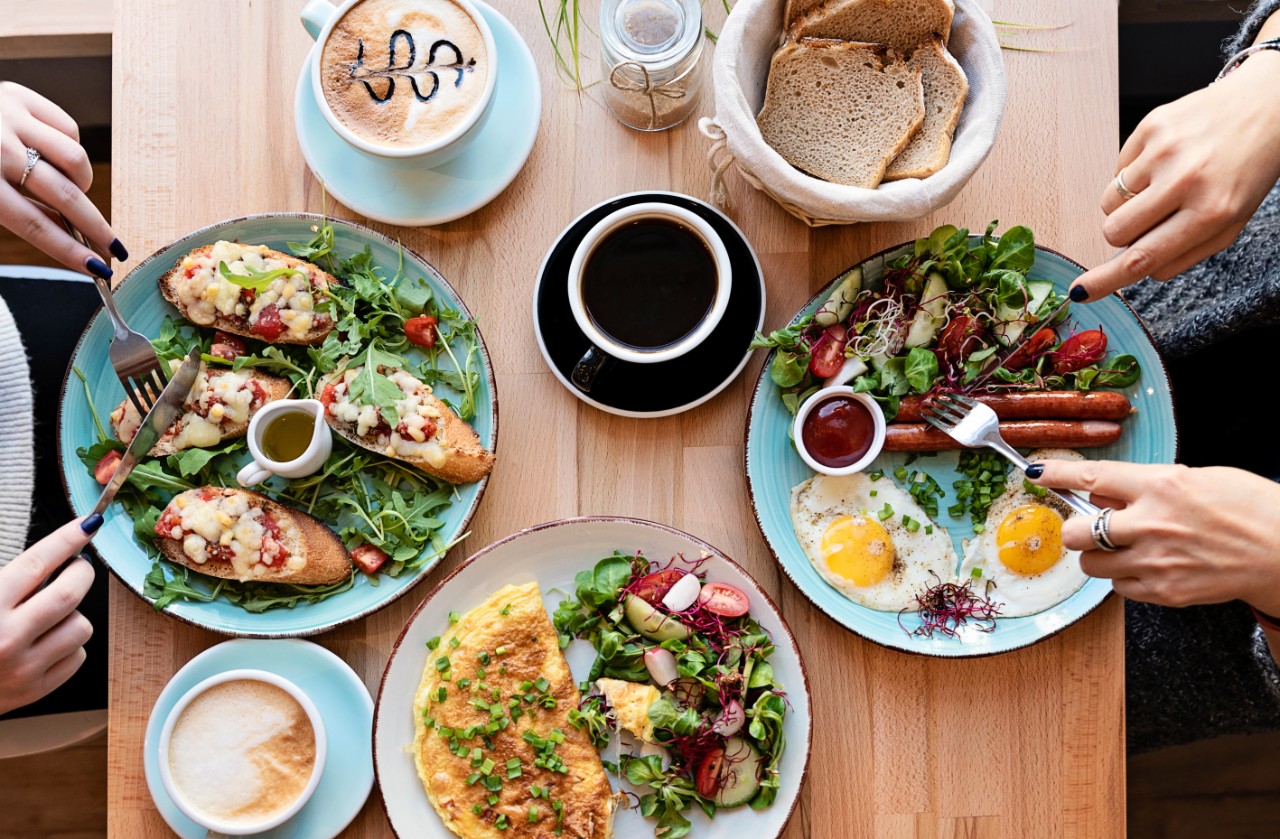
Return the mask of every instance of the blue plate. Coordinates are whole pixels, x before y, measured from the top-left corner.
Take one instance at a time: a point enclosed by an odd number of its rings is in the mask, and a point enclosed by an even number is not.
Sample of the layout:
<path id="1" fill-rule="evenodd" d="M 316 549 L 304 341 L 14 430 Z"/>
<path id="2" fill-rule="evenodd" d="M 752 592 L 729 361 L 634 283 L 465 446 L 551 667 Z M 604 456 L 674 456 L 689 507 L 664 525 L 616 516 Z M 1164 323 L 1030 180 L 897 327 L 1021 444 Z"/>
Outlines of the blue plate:
<path id="1" fill-rule="evenodd" d="M 363 617 L 403 595 L 435 566 L 437 558 L 396 578 L 382 576 L 375 587 L 360 573 L 352 589 L 320 602 L 253 614 L 220 598 L 209 603 L 174 601 L 163 611 L 189 623 L 230 635 L 279 637 L 315 634 Z M 101 489 L 75 452 L 97 440 L 86 391 L 73 369 L 83 372 L 90 395 L 102 421 L 126 396 L 107 359 L 112 326 L 100 310 L 81 336 L 62 388 L 59 424 L 59 462 L 70 505 L 79 516 L 93 509 Z M 116 289 L 115 301 L 131 328 L 151 337 L 158 334 L 164 318 L 178 313 L 158 292 L 157 280 L 191 249 L 225 239 L 257 244 L 288 252 L 286 242 L 307 241 L 324 218 L 311 214 L 269 214 L 224 221 L 189 234 L 141 262 Z M 335 251 L 344 256 L 370 246 L 374 264 L 393 274 L 403 252 L 406 275 L 425 278 L 439 301 L 472 317 L 453 289 L 432 266 L 410 250 L 372 230 L 353 223 L 329 219 L 335 233 Z M 104 563 L 129 589 L 142 596 L 144 578 L 153 562 L 133 534 L 133 523 L 115 503 L 92 545 Z M 486 447 L 495 451 L 497 434 L 497 399 L 490 361 L 481 336 L 479 356 L 481 379 L 476 395 L 476 415 L 471 423 Z M 445 523 L 439 534 L 448 543 L 465 532 L 488 480 L 457 486 L 455 500 L 439 514 Z M 458 396 L 443 384 L 436 389 L 449 399 Z"/>
<path id="2" fill-rule="evenodd" d="M 538 69 L 529 48 L 511 22 L 485 3 L 475 0 L 475 5 L 490 24 L 500 67 L 487 121 L 471 145 L 457 157 L 434 169 L 401 164 L 388 164 L 353 148 L 333 131 L 316 105 L 311 76 L 311 60 L 304 62 L 295 93 L 294 119 L 298 141 L 309 168 L 330 194 L 350 208 L 371 219 L 402 226 L 439 225 L 473 213 L 497 197 L 518 175 L 531 151 L 538 132 L 541 113 L 541 91 Z"/>
<path id="3" fill-rule="evenodd" d="M 373 702 L 365 685 L 344 661 L 328 650 L 305 640 L 248 640 L 240 639 L 217 644 L 189 661 L 168 683 L 153 707 L 144 738 L 144 770 L 149 789 L 158 810 L 173 831 L 184 839 L 204 839 L 209 832 L 183 814 L 167 793 L 160 776 L 158 746 L 164 722 L 171 709 L 186 692 L 205 679 L 230 670 L 246 668 L 269 671 L 291 681 L 308 695 L 324 720 L 328 746 L 324 773 L 310 800 L 294 817 L 270 831 L 254 834 L 261 839 L 329 839 L 339 834 L 359 813 L 372 788 L 374 777 L 371 757 Z"/>
<path id="4" fill-rule="evenodd" d="M 898 623 L 898 613 L 874 611 L 847 600 L 820 577 L 798 544 L 790 519 L 790 490 L 814 474 L 796 452 L 788 436 L 792 418 L 778 396 L 765 363 L 754 393 L 748 421 L 746 464 L 750 492 L 758 524 L 774 556 L 799 590 L 838 624 L 874 642 L 899 650 L 943 657 L 981 656 L 1014 650 L 1040 641 L 1083 617 L 1112 593 L 1109 579 L 1089 579 L 1080 590 L 1055 607 L 1028 617 L 998 619 L 995 630 L 986 634 L 973 627 L 962 628 L 959 637 L 910 637 Z M 1140 320 L 1117 295 L 1072 309 L 1072 318 L 1089 327 L 1100 324 L 1108 335 L 1110 349 L 1134 355 L 1142 366 L 1141 380 L 1124 391 L 1137 413 L 1124 421 L 1124 433 L 1118 442 L 1108 447 L 1083 450 L 1088 458 L 1148 463 L 1172 463 L 1176 457 L 1177 437 L 1168 377 L 1158 353 Z M 945 490 L 938 524 L 949 529 L 959 556 L 963 556 L 961 540 L 973 537 L 968 518 L 952 519 L 944 511 L 953 501 L 957 454 L 951 451 L 918 459 L 915 466 L 931 474 Z M 1055 252 L 1038 246 L 1030 277 L 1054 282 L 1060 292 L 1086 269 Z M 862 263 L 865 283 L 874 286 L 888 262 L 911 251 L 911 242 L 875 255 Z M 872 466 L 885 471 L 887 479 L 908 457 L 907 453 L 883 453 Z M 795 319 L 814 312 L 833 290 L 834 281 L 808 302 Z M 915 616 L 904 616 L 907 627 L 919 625 Z"/>

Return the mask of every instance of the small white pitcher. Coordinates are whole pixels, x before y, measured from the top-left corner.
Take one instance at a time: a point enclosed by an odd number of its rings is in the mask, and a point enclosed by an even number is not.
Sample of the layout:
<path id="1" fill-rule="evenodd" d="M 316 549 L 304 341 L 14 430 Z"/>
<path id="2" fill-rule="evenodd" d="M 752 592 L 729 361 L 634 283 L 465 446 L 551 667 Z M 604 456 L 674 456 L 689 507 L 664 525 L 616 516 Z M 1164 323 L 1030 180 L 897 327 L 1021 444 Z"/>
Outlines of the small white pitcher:
<path id="1" fill-rule="evenodd" d="M 251 420 L 247 434 L 248 447 L 254 460 L 241 469 L 237 476 L 238 483 L 246 487 L 257 485 L 275 475 L 292 479 L 308 476 L 321 469 L 332 450 L 332 433 L 324 417 L 324 406 L 320 401 L 313 399 L 284 399 L 272 402 L 260 409 Z M 291 411 L 304 412 L 315 418 L 310 444 L 301 456 L 283 463 L 270 458 L 261 448 L 262 435 L 270 422 L 279 414 Z"/>

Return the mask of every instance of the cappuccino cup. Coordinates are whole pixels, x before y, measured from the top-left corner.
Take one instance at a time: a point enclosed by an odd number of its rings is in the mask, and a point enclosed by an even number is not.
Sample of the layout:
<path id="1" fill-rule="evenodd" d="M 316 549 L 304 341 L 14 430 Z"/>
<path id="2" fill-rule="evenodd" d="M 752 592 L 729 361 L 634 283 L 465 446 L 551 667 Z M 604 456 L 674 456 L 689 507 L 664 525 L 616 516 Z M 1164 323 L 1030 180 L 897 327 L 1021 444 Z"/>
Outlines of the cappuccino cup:
<path id="1" fill-rule="evenodd" d="M 285 822 L 299 811 L 314 793 L 325 768 L 327 741 L 323 720 L 309 697 L 292 682 L 262 670 L 239 669 L 225 672 L 200 682 L 180 698 L 166 718 L 159 740 L 159 768 L 163 786 L 179 809 L 194 822 L 211 831 L 229 835 L 244 835 L 266 831 Z"/>
<path id="2" fill-rule="evenodd" d="M 309 57 L 312 87 L 319 110 L 336 134 L 355 149 L 389 164 L 431 168 L 442 165 L 465 150 L 481 130 L 491 110 L 498 69 L 498 58 L 491 30 L 471 0 L 347 0 L 338 7 L 325 0 L 310 0 L 300 14 L 304 27 L 317 42 Z"/>

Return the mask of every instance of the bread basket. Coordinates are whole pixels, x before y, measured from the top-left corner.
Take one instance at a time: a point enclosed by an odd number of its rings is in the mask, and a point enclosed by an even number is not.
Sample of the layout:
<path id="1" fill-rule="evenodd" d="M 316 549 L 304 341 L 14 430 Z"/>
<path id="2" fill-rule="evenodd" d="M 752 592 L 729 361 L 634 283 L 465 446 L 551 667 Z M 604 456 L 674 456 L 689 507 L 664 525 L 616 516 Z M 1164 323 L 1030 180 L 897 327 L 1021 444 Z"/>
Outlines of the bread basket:
<path id="1" fill-rule="evenodd" d="M 974 0 L 957 0 L 949 48 L 966 73 L 970 90 L 954 136 L 949 163 L 929 178 L 886 182 L 873 189 L 835 184 L 808 175 L 793 167 L 765 142 L 755 120 L 763 102 L 771 57 L 780 43 L 784 0 L 738 0 L 722 30 L 715 51 L 713 69 L 715 117 L 700 119 L 699 130 L 711 140 L 712 199 L 723 206 L 729 203 L 724 181 L 734 167 L 749 184 L 769 195 L 789 212 L 812 227 L 870 221 L 902 221 L 920 218 L 951 202 L 982 163 L 996 140 L 1006 97 L 1006 82 L 1000 45 L 992 21 Z"/>

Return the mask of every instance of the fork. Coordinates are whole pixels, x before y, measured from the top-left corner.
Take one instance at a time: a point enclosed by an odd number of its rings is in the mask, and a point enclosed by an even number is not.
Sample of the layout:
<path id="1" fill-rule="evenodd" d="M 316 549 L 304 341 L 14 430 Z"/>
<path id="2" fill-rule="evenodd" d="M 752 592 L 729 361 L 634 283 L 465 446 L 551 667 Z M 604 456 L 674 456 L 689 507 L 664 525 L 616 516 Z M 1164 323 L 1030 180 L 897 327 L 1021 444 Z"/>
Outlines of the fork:
<path id="1" fill-rule="evenodd" d="M 114 337 L 109 348 L 109 360 L 130 400 L 141 416 L 145 417 L 159 397 L 169 379 L 165 366 L 159 359 L 149 339 L 128 327 L 116 306 L 108 282 L 102 278 L 90 273 L 114 329 Z M 79 243 L 96 252 L 83 235 L 63 216 L 59 214 L 62 224 Z"/>
<path id="2" fill-rule="evenodd" d="M 925 420 L 933 426 L 941 430 L 966 447 L 985 446 L 994 449 L 1025 472 L 1030 462 L 1015 449 L 1004 441 L 1000 434 L 998 417 L 991 407 L 973 398 L 957 394 L 942 394 L 930 400 L 923 413 Z M 1093 517 L 1101 511 L 1099 507 L 1070 490 L 1049 489 L 1082 516 Z"/>

